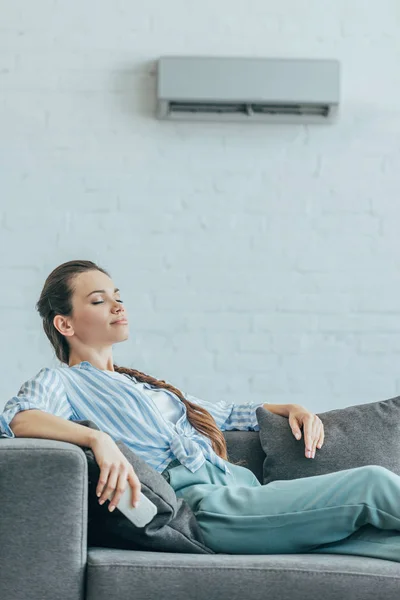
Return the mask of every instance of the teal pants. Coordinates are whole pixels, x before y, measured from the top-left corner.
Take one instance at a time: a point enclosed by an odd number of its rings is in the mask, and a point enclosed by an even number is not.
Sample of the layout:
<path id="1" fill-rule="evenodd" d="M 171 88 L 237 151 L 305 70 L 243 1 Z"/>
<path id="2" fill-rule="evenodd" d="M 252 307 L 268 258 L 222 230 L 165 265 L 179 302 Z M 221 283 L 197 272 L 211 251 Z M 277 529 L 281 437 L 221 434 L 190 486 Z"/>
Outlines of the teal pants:
<path id="1" fill-rule="evenodd" d="M 203 533 L 206 545 L 218 553 L 237 554 L 278 554 L 315 553 L 352 554 L 400 562 L 400 477 L 384 467 L 371 465 L 310 477 L 291 480 L 278 480 L 262 486 L 250 469 L 228 463 L 232 474 L 226 474 L 210 462 L 206 462 L 195 474 L 181 464 L 170 469 L 167 479 L 179 498 L 184 498 L 192 509 Z"/>

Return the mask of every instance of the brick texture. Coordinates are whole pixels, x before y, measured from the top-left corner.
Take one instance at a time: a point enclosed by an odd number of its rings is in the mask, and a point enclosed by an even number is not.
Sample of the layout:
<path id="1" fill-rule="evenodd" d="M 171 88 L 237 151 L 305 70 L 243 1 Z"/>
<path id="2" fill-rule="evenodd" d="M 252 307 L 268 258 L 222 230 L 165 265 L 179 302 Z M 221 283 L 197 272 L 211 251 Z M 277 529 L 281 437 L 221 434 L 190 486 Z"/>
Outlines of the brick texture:
<path id="1" fill-rule="evenodd" d="M 2 285 L 0 320 L 0 405 L 17 392 L 21 383 L 45 365 L 57 364 L 34 307 L 47 274 L 61 262 L 76 258 L 91 259 L 108 269 L 124 300 L 130 317 L 130 340 L 114 347 L 115 360 L 166 380 L 195 395 L 213 400 L 299 403 L 316 412 L 395 396 L 400 391 L 400 285 L 400 247 L 398 234 L 400 175 L 400 6 L 398 0 L 359 0 L 284 0 L 272 3 L 256 0 L 250 4 L 222 0 L 188 4 L 186 0 L 139 2 L 135 0 L 38 0 L 2 2 L 0 30 L 0 274 Z M 342 102 L 339 121 L 331 126 L 307 126 L 212 123 L 168 123 L 155 120 L 156 59 L 162 54 L 184 54 L 339 58 L 342 63 Z"/>

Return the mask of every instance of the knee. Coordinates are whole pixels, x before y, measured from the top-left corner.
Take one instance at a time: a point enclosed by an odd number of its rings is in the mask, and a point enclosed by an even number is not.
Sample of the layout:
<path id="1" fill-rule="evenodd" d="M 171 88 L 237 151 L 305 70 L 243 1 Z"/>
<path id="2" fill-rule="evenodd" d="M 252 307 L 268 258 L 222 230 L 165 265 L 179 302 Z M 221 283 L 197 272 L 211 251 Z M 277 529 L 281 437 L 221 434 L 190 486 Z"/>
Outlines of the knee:
<path id="1" fill-rule="evenodd" d="M 357 468 L 358 471 L 363 475 L 368 478 L 375 479 L 381 477 L 385 477 L 390 472 L 387 468 L 380 465 L 376 465 L 372 464 L 373 465 L 365 465 Z"/>

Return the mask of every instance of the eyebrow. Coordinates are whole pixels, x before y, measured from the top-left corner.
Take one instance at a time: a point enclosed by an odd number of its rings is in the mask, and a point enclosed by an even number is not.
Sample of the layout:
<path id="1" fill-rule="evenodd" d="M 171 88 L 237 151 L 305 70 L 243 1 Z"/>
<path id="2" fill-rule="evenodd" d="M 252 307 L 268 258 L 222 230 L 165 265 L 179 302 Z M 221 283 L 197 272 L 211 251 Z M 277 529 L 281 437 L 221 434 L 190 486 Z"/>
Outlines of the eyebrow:
<path id="1" fill-rule="evenodd" d="M 102 289 L 103 290 L 95 290 L 89 293 L 86 297 L 87 297 L 95 293 L 106 293 L 106 290 Z M 119 288 L 115 288 L 114 293 L 114 294 L 120 291 Z"/>

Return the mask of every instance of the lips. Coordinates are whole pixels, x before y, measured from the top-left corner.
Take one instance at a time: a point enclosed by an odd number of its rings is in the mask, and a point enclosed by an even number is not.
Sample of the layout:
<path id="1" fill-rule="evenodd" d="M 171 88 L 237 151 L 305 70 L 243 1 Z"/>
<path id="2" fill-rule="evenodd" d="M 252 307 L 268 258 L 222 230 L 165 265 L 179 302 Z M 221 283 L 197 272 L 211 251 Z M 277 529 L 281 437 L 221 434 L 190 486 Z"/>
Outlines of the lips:
<path id="1" fill-rule="evenodd" d="M 127 319 L 119 319 L 121 320 L 117 320 L 113 322 L 112 323 L 112 324 L 119 323 L 123 323 L 127 324 L 128 323 Z"/>

